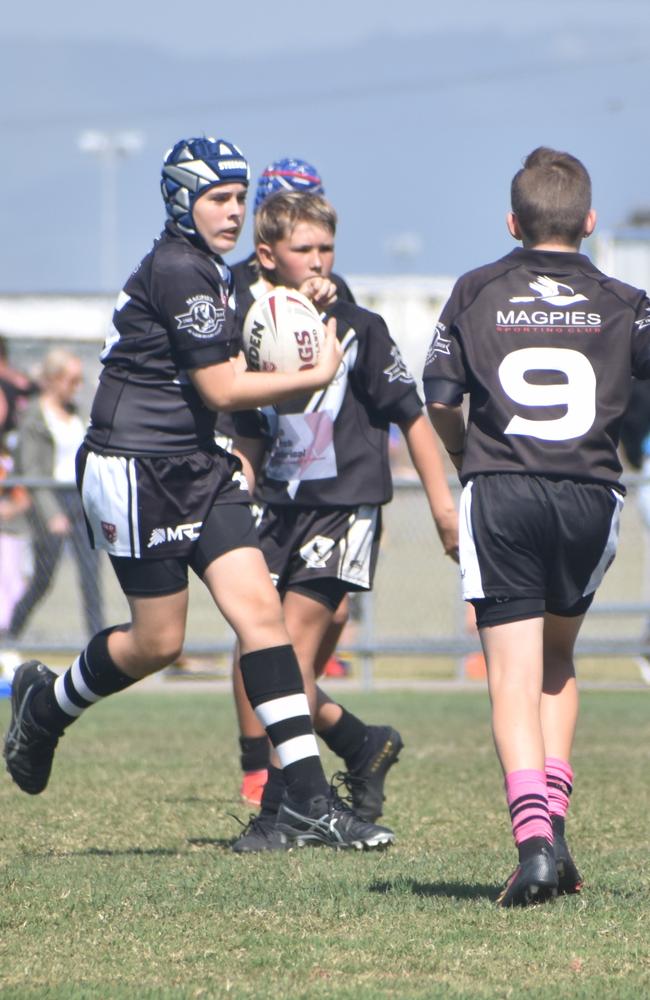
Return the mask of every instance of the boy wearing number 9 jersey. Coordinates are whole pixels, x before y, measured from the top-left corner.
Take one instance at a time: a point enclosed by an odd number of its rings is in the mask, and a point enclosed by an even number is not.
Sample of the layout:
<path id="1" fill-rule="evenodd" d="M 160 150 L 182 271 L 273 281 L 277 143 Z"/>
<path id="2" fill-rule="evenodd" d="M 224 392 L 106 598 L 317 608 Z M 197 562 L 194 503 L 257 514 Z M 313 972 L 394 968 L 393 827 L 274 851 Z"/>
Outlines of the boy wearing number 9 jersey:
<path id="1" fill-rule="evenodd" d="M 650 379 L 650 302 L 645 293 L 602 274 L 578 248 L 595 227 L 589 175 L 580 161 L 568 154 L 541 147 L 530 154 L 512 181 L 509 232 L 524 245 L 503 258 L 460 277 L 442 313 L 424 367 L 424 389 L 431 419 L 460 474 L 463 487 L 460 518 L 460 555 L 464 598 L 473 604 L 487 664 L 494 740 L 503 772 L 519 864 L 498 899 L 502 906 L 521 905 L 580 890 L 581 880 L 564 839 L 564 824 L 573 782 L 570 758 L 578 706 L 573 651 L 579 629 L 597 588 L 615 555 L 623 494 L 617 448 L 621 420 L 627 406 L 632 377 Z M 461 402 L 469 394 L 469 417 L 466 425 Z"/>

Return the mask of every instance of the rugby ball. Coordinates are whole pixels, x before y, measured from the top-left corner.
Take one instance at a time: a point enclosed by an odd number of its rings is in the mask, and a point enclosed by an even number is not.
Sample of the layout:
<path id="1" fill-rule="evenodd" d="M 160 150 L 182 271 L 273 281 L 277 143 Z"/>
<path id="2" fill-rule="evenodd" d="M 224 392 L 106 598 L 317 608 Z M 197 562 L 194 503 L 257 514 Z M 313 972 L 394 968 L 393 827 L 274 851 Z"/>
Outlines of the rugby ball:
<path id="1" fill-rule="evenodd" d="M 249 369 L 256 371 L 294 372 L 312 367 L 318 362 L 325 333 L 323 324 L 314 305 L 301 293 L 283 286 L 277 286 L 255 301 L 247 313 L 243 328 L 243 346 Z"/>

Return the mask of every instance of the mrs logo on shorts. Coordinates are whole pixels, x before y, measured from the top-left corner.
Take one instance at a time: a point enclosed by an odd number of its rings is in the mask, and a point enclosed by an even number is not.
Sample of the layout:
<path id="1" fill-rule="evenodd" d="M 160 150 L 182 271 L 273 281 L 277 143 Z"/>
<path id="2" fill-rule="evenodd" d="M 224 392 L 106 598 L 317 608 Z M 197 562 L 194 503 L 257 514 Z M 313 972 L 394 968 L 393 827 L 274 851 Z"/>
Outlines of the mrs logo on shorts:
<path id="1" fill-rule="evenodd" d="M 177 542 L 181 541 L 185 539 L 193 541 L 198 539 L 203 522 L 193 522 L 195 523 L 181 524 L 174 527 L 169 526 L 165 527 L 153 528 L 146 548 L 152 548 L 164 543 Z"/>
<path id="2" fill-rule="evenodd" d="M 197 295 L 186 300 L 189 308 L 187 312 L 175 316 L 177 323 L 178 330 L 185 330 L 193 336 L 201 339 L 215 337 L 220 333 L 225 321 L 225 308 L 221 305 L 216 305 L 213 298 L 208 295 Z"/>

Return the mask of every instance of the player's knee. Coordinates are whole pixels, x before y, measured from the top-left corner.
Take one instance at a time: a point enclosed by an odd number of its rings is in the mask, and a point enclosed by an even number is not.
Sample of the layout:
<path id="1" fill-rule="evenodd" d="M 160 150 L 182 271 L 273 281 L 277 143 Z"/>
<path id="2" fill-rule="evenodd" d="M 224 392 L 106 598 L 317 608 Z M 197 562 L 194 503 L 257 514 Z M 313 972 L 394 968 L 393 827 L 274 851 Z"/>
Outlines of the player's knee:
<path id="1" fill-rule="evenodd" d="M 265 588 L 259 591 L 251 603 L 250 618 L 260 625 L 271 625 L 283 621 L 282 607 L 279 595 L 274 588 Z"/>
<path id="2" fill-rule="evenodd" d="M 149 635 L 145 637 L 135 637 L 138 649 L 138 660 L 147 667 L 148 672 L 153 672 L 171 664 L 178 660 L 182 653 L 184 635 L 176 630 L 159 630 L 155 635 Z"/>
<path id="3" fill-rule="evenodd" d="M 247 602 L 246 607 L 241 609 L 237 626 L 237 631 L 239 638 L 245 646 L 254 648 L 258 646 L 272 645 L 283 641 L 286 634 L 281 604 L 278 596 L 274 590 L 258 592 L 256 598 Z"/>

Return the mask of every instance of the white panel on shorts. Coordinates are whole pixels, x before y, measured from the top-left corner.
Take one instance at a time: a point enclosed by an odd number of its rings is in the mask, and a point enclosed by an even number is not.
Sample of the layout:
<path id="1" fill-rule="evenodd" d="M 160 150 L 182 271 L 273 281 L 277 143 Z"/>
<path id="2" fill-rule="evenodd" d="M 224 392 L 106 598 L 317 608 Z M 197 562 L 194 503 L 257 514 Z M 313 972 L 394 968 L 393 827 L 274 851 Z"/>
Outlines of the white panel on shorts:
<path id="1" fill-rule="evenodd" d="M 582 596 L 588 596 L 596 591 L 616 554 L 618 543 L 621 511 L 624 505 L 624 497 L 615 490 L 610 490 L 616 502 L 610 523 L 610 528 L 606 544 L 598 563 L 593 571 Z"/>
<path id="2" fill-rule="evenodd" d="M 137 481 L 134 459 L 118 456 L 103 456 L 89 451 L 84 471 L 81 492 L 83 507 L 91 529 L 95 548 L 103 549 L 113 556 L 140 558 L 140 546 L 137 517 L 138 504 Z"/>
<path id="3" fill-rule="evenodd" d="M 376 534 L 378 510 L 376 505 L 363 504 L 358 507 L 355 513 L 351 515 L 349 520 L 350 526 L 345 536 L 340 542 L 341 552 L 337 574 L 339 579 L 349 583 L 355 584 L 366 589 L 370 589 L 370 577 L 373 542 Z"/>
<path id="4" fill-rule="evenodd" d="M 459 556 L 461 572 L 463 600 L 479 599 L 485 597 L 482 581 L 479 562 L 474 539 L 471 518 L 472 490 L 473 481 L 469 481 L 465 486 L 461 494 L 459 514 Z"/>

